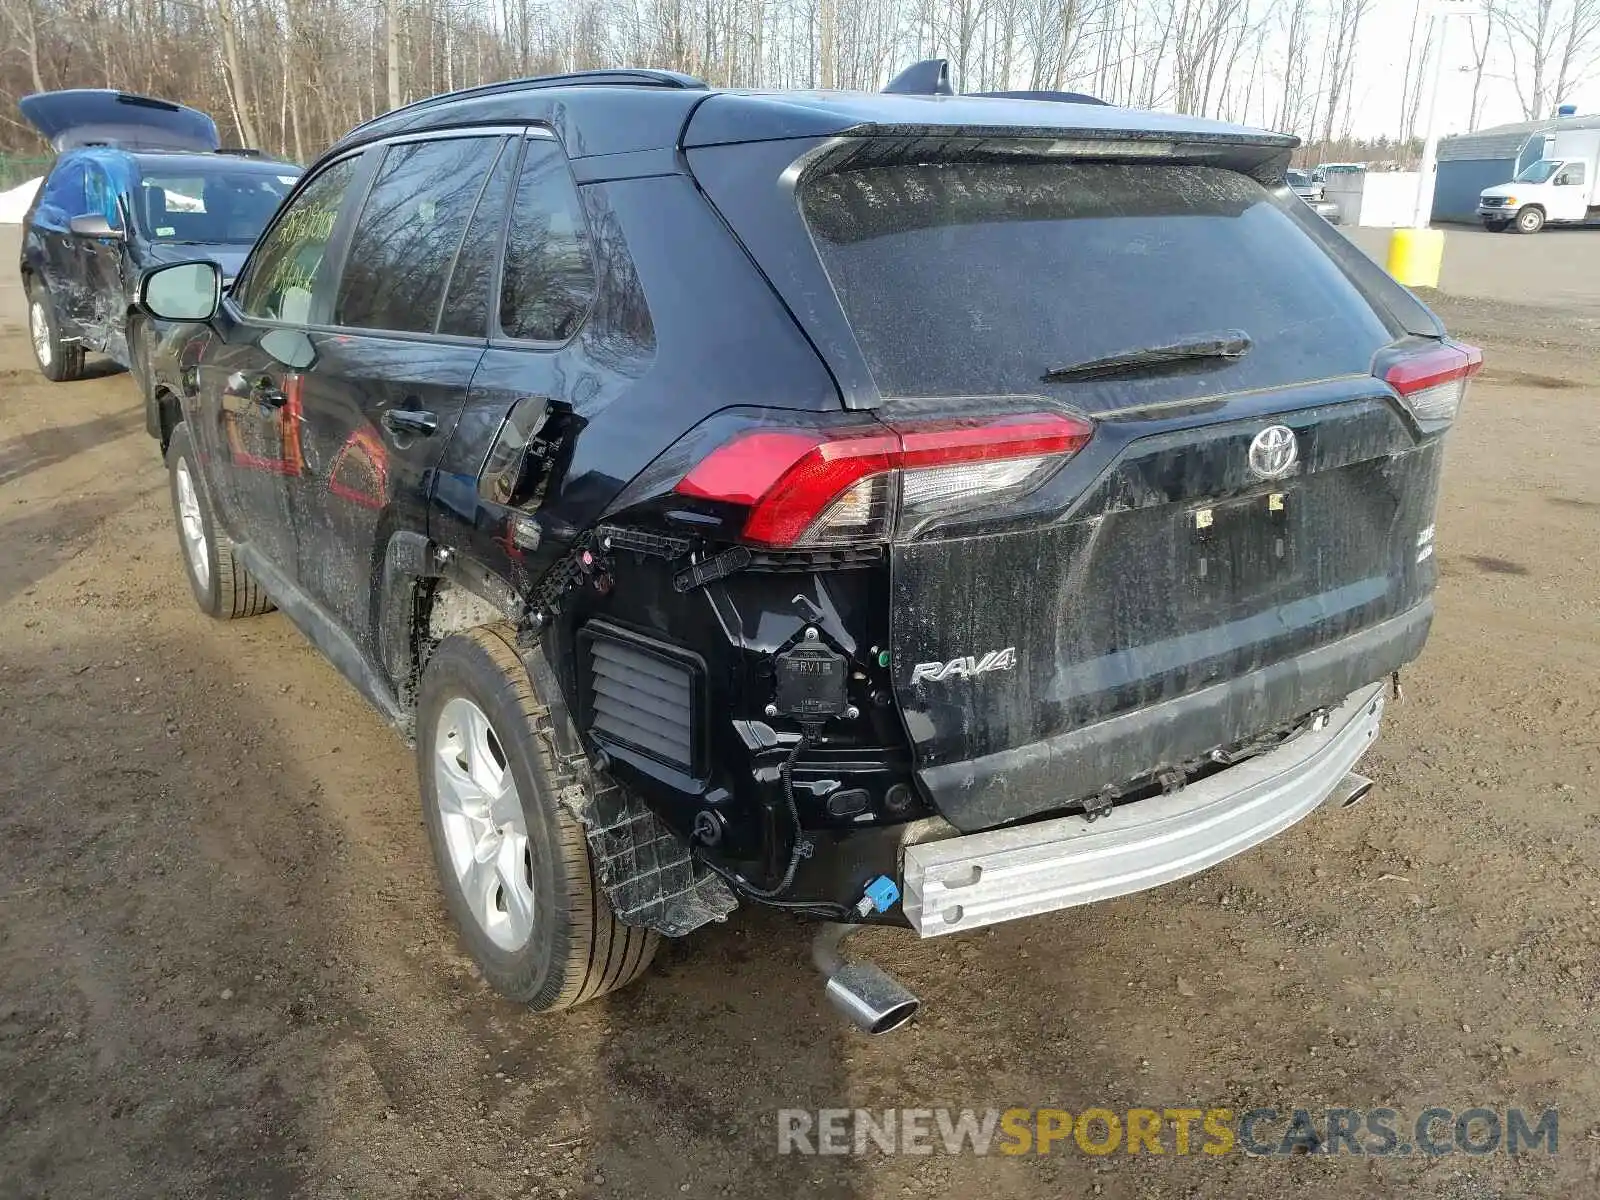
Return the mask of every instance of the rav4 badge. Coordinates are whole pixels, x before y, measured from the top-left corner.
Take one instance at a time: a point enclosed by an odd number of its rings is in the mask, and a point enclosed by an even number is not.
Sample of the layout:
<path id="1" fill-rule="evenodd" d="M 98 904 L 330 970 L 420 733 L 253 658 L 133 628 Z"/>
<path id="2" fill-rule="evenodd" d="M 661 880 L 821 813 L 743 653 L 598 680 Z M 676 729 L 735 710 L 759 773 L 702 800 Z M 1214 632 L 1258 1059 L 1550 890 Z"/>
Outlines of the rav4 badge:
<path id="1" fill-rule="evenodd" d="M 991 650 L 980 657 L 974 656 L 959 657 L 946 662 L 919 663 L 915 666 L 910 681 L 913 685 L 924 681 L 939 682 L 956 678 L 970 678 L 987 672 L 1013 669 L 1017 663 L 1017 655 L 1014 646 L 999 650 Z"/>

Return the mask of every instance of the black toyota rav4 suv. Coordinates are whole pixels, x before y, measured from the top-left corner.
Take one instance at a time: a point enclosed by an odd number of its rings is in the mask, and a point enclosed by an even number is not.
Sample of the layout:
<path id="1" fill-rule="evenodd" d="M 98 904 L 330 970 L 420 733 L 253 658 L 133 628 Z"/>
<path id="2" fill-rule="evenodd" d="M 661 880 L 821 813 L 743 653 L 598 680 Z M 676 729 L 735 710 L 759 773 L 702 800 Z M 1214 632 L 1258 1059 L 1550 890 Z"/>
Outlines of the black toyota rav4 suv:
<path id="1" fill-rule="evenodd" d="M 539 1010 L 586 1001 L 639 975 L 657 943 L 754 902 L 827 921 L 816 948 L 830 1000 L 872 1031 L 902 1023 L 917 1001 L 883 972 L 840 956 L 842 931 L 864 922 L 896 923 L 927 937 L 1115 896 L 1202 870 L 1369 786 L 1351 771 L 1376 734 L 1391 678 L 1422 649 L 1432 615 L 1434 515 L 1444 438 L 1481 357 L 1297 199 L 1285 179 L 1293 138 L 1196 119 L 1113 108 L 1076 95 L 951 95 L 939 69 L 922 67 L 885 94 L 724 92 L 664 71 L 608 71 L 499 84 L 412 104 L 356 129 L 306 172 L 225 294 L 210 262 L 147 273 L 140 303 L 176 325 L 157 355 L 160 423 L 184 558 L 199 605 L 222 619 L 281 609 L 416 746 L 423 810 L 449 909 L 489 981 Z"/>

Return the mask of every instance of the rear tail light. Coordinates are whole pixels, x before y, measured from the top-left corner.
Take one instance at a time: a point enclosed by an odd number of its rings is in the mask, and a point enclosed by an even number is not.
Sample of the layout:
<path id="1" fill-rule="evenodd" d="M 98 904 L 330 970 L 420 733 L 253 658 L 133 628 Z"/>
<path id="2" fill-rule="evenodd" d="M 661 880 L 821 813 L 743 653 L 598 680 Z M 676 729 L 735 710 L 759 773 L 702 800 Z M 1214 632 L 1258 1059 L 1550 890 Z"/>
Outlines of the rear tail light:
<path id="1" fill-rule="evenodd" d="M 1089 421 L 1063 414 L 1037 412 L 980 418 L 863 426 L 831 430 L 756 430 L 741 434 L 710 453 L 676 485 L 678 494 L 746 506 L 742 535 L 746 541 L 777 547 L 824 546 L 886 540 L 895 533 L 907 534 L 929 519 L 1022 495 L 1079 450 L 1093 434 Z"/>
<path id="2" fill-rule="evenodd" d="M 1464 398 L 1469 381 L 1482 367 L 1482 354 L 1479 349 L 1462 343 L 1445 342 L 1428 349 L 1396 359 L 1383 372 L 1383 379 L 1394 388 L 1419 422 L 1425 426 L 1440 426 L 1453 421 Z"/>

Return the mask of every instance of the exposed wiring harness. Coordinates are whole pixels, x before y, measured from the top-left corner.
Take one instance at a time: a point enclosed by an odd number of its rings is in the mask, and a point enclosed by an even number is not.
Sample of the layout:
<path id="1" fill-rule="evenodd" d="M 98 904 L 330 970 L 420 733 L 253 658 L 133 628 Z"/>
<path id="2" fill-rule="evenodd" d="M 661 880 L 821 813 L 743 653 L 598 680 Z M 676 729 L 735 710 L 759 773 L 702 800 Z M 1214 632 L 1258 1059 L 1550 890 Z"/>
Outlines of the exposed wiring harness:
<path id="1" fill-rule="evenodd" d="M 700 861 L 744 896 L 771 906 L 819 916 L 832 917 L 851 912 L 846 906 L 826 903 L 778 900 L 792 884 L 800 863 L 812 853 L 813 845 L 804 835 L 794 794 L 792 776 L 794 766 L 800 754 L 814 744 L 819 732 L 817 725 L 802 725 L 801 736 L 780 767 L 779 774 L 792 831 L 792 843 L 788 863 L 780 881 L 773 888 L 759 888 L 736 872 L 726 869 L 702 856 Z"/>

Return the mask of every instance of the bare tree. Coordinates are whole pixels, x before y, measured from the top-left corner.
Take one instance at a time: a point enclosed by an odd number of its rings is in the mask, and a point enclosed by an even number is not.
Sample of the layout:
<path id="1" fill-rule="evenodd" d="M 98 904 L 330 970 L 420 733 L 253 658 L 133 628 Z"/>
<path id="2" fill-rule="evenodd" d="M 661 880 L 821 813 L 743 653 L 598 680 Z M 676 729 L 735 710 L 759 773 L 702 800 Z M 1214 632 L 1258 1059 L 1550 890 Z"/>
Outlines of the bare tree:
<path id="1" fill-rule="evenodd" d="M 1497 0 L 1485 0 L 1482 19 L 1473 19 L 1471 32 L 1472 68 L 1472 87 L 1469 108 L 1469 126 L 1475 129 L 1479 123 L 1482 109 L 1485 72 L 1494 40 L 1497 8 Z"/>
<path id="2" fill-rule="evenodd" d="M 1291 0 L 1280 10 L 1284 43 L 1281 91 L 1271 124 L 1280 130 L 1299 130 L 1306 116 L 1305 107 L 1308 98 L 1314 101 L 1315 95 L 1308 96 L 1306 89 L 1307 65 L 1307 48 L 1310 38 L 1311 12 L 1310 0 Z"/>
<path id="3" fill-rule="evenodd" d="M 1600 0 L 1502 0 L 1496 12 L 1511 64 L 1511 79 L 1527 120 L 1549 116 L 1567 93 L 1594 72 L 1597 36 L 1600 32 Z"/>
<path id="4" fill-rule="evenodd" d="M 1373 0 L 1333 0 L 1330 18 L 1327 84 L 1320 142 L 1324 145 L 1331 141 L 1342 103 L 1348 104 L 1348 95 L 1351 89 L 1360 23 L 1371 8 Z"/>
<path id="5" fill-rule="evenodd" d="M 250 146 L 259 145 L 239 47 L 239 39 L 232 0 L 216 0 L 216 14 L 219 27 L 223 62 L 229 102 L 237 129 L 244 144 Z"/>
<path id="6" fill-rule="evenodd" d="M 386 61 L 388 106 L 392 109 L 400 107 L 402 100 L 400 78 L 400 44 L 401 0 L 387 0 L 386 17 Z"/>
<path id="7" fill-rule="evenodd" d="M 695 73 L 715 86 L 876 88 L 917 57 L 949 57 L 965 90 L 1020 88 L 1084 90 L 1116 103 L 1265 123 L 1328 145 L 1351 121 L 1358 40 L 1376 0 L 0 0 L 0 102 L 33 91 L 76 86 L 119 86 L 187 102 L 216 115 L 226 137 L 305 161 L 361 120 L 428 93 L 536 73 L 621 65 L 658 66 Z M 1600 33 L 1600 0 L 1492 0 L 1491 19 L 1474 33 L 1475 109 L 1481 106 L 1489 60 L 1510 60 L 1527 104 L 1541 112 L 1591 71 Z M 1411 129 L 1427 52 L 1417 46 L 1405 74 L 1398 132 Z M 0 103 L 0 146 L 37 146 L 14 109 Z M 1502 20 L 1502 6 L 1521 14 L 1516 33 Z"/>

